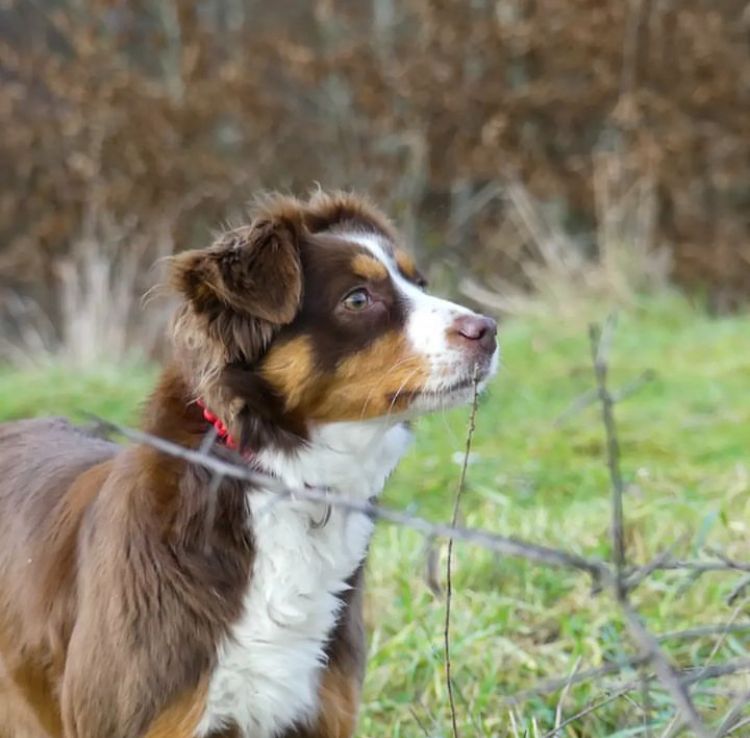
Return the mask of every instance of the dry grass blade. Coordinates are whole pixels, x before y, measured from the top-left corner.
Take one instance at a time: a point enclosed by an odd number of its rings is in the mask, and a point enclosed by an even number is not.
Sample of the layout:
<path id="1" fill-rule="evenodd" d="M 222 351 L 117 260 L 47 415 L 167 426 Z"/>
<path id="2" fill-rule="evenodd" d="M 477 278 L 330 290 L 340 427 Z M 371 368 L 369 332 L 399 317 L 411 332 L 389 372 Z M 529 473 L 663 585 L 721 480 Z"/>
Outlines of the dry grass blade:
<path id="1" fill-rule="evenodd" d="M 632 689 L 632 685 L 628 685 L 618 690 L 607 697 L 590 704 L 585 708 L 563 721 L 551 731 L 543 735 L 542 738 L 556 738 L 560 735 L 559 731 L 586 716 L 598 710 L 606 705 L 623 696 Z"/>
<path id="2" fill-rule="evenodd" d="M 451 716 L 451 723 L 454 738 L 459 738 L 459 735 L 453 690 L 450 639 L 450 623 L 452 599 L 452 559 L 454 538 L 450 538 L 448 542 L 446 564 L 446 600 L 444 630 L 444 651 L 446 680 Z M 475 365 L 473 379 L 473 396 L 465 447 L 464 456 L 459 481 L 455 496 L 451 522 L 451 527 L 455 527 L 457 523 L 461 497 L 464 489 L 472 442 L 476 426 L 476 417 L 478 405 L 478 381 L 477 368 Z"/>
<path id="3" fill-rule="evenodd" d="M 427 728 L 422 721 L 418 714 L 416 710 L 413 706 L 409 706 L 410 713 L 414 719 L 421 731 L 426 737 L 426 738 L 430 738 L 430 734 Z"/>
<path id="4" fill-rule="evenodd" d="M 552 733 L 552 738 L 556 738 L 556 737 L 563 726 L 563 707 L 573 682 L 572 681 L 579 669 L 581 661 L 581 657 L 579 656 L 576 661 L 566 684 L 561 693 L 556 707 L 555 716 L 555 728 Z"/>
<path id="5" fill-rule="evenodd" d="M 724 626 L 720 634 L 720 638 L 719 639 L 712 649 L 705 663 L 702 667 L 704 671 L 708 669 L 719 651 L 724 644 L 736 620 L 740 613 L 744 608 L 744 603 L 740 603 L 733 611 L 728 621 Z"/>

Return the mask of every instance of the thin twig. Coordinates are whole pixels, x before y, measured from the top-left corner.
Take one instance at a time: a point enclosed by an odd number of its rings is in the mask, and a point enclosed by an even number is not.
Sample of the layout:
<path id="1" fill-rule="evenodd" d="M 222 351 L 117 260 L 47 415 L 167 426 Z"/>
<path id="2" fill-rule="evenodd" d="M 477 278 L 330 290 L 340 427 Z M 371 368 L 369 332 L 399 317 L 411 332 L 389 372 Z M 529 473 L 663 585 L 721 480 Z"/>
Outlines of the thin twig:
<path id="1" fill-rule="evenodd" d="M 734 625 L 735 621 L 744 607 L 744 603 L 740 603 L 733 611 L 728 621 L 722 631 L 718 640 L 714 645 L 707 659 L 702 667 L 704 671 L 708 669 L 719 651 L 723 646 L 728 636 L 731 627 Z"/>
<path id="2" fill-rule="evenodd" d="M 750 702 L 750 691 L 741 694 L 732 706 L 723 719 L 716 733 L 715 738 L 724 738 L 736 725 L 743 712 L 747 709 Z"/>
<path id="3" fill-rule="evenodd" d="M 199 453 L 205 454 L 209 453 L 218 436 L 218 432 L 215 426 L 211 425 L 204 435 L 203 439 L 199 448 Z"/>
<path id="4" fill-rule="evenodd" d="M 673 738 L 675 734 L 678 730 L 681 730 L 684 725 L 680 720 L 679 714 L 674 714 L 659 737 L 660 738 Z"/>
<path id="5" fill-rule="evenodd" d="M 654 557 L 651 561 L 629 573 L 626 580 L 623 585 L 628 592 L 634 589 L 654 572 L 658 570 L 663 570 L 664 565 L 672 561 L 672 553 L 677 544 L 675 543 L 666 550 Z"/>
<path id="6" fill-rule="evenodd" d="M 735 585 L 725 599 L 729 605 L 734 604 L 738 598 L 744 595 L 750 585 L 750 575 L 744 575 Z"/>
<path id="7" fill-rule="evenodd" d="M 412 716 L 420 729 L 426 737 L 426 738 L 430 738 L 430 734 L 426 727 L 423 723 L 419 716 L 414 707 L 410 705 L 409 710 Z"/>
<path id="8" fill-rule="evenodd" d="M 724 735 L 730 735 L 734 733 L 743 727 L 750 726 L 750 716 L 738 722 L 730 729 Z"/>
<path id="9" fill-rule="evenodd" d="M 657 636 L 657 641 L 662 642 L 672 640 L 682 640 L 717 635 L 724 637 L 730 633 L 745 632 L 750 631 L 750 622 L 734 623 L 730 621 L 726 623 L 704 625 L 678 631 L 668 632 Z"/>
<path id="10" fill-rule="evenodd" d="M 730 562 L 722 561 L 705 561 L 676 560 L 663 562 L 657 569 L 666 571 L 673 570 L 679 570 L 696 572 L 701 573 L 716 571 L 737 571 L 750 572 L 750 563 L 746 563 L 734 561 Z"/>
<path id="11" fill-rule="evenodd" d="M 670 694 L 683 719 L 699 738 L 709 738 L 709 734 L 692 702 L 687 687 L 680 679 L 654 637 L 643 624 L 640 618 L 627 601 L 620 603 L 622 611 L 632 636 L 641 648 L 644 655 L 648 657 L 661 683 Z"/>
<path id="12" fill-rule="evenodd" d="M 653 704 L 648 677 L 644 670 L 640 668 L 639 673 L 639 679 L 641 688 L 643 724 L 646 738 L 653 738 L 652 723 L 652 718 Z"/>
<path id="13" fill-rule="evenodd" d="M 504 698 L 505 702 L 511 704 L 520 704 L 535 697 L 556 692 L 564 688 L 569 684 L 574 685 L 591 681 L 600 680 L 604 677 L 617 674 L 636 667 L 646 662 L 645 658 L 638 656 L 618 662 L 609 663 L 604 666 L 581 671 L 572 676 L 558 677 L 542 680 L 534 686 L 517 692 Z"/>
<path id="14" fill-rule="evenodd" d="M 448 543 L 446 565 L 446 600 L 444 630 L 444 647 L 446 682 L 448 692 L 453 738 L 459 738 L 452 680 L 450 641 L 450 624 L 452 597 L 452 559 L 454 538 L 449 538 Z M 457 523 L 461 497 L 464 489 L 472 442 L 476 426 L 476 418 L 478 403 L 478 382 L 477 367 L 475 366 L 473 378 L 473 397 L 465 447 L 464 457 L 458 485 L 455 496 L 451 521 L 451 527 L 455 528 Z"/>
<path id="15" fill-rule="evenodd" d="M 727 555 L 722 551 L 714 546 L 705 545 L 704 550 L 710 555 L 711 555 L 725 563 L 731 568 L 736 568 L 739 566 L 744 566 L 744 562 L 738 562 Z"/>
<path id="16" fill-rule="evenodd" d="M 596 389 L 590 389 L 585 392 L 573 400 L 569 406 L 555 419 L 554 424 L 557 426 L 563 425 L 569 419 L 588 407 L 596 403 L 598 399 L 598 393 Z M 653 369 L 648 369 L 643 371 L 640 375 L 617 390 L 613 390 L 611 394 L 614 403 L 618 403 L 623 401 L 637 392 L 647 384 L 655 379 L 657 375 Z"/>
<path id="17" fill-rule="evenodd" d="M 624 581 L 625 558 L 623 500 L 624 487 L 619 462 L 619 445 L 613 411 L 613 401 L 607 387 L 608 353 L 614 328 L 614 318 L 610 317 L 601 330 L 596 325 L 591 325 L 589 331 L 591 346 L 591 352 L 599 399 L 601 404 L 602 420 L 605 427 L 607 446 L 607 463 L 611 480 L 612 504 L 612 534 L 613 556 L 615 567 L 616 595 L 619 600 L 623 600 L 627 594 Z"/>
<path id="18" fill-rule="evenodd" d="M 711 666 L 705 667 L 694 667 L 683 672 L 685 674 L 681 678 L 681 682 L 686 686 L 733 674 L 750 671 L 750 659 L 737 659 L 733 661 L 729 661 Z"/>
<path id="19" fill-rule="evenodd" d="M 504 698 L 504 702 L 511 704 L 520 704 L 535 697 L 556 692 L 562 689 L 569 683 L 573 685 L 595 681 L 643 666 L 649 661 L 645 656 L 640 655 L 618 662 L 608 663 L 603 666 L 578 672 L 571 678 L 570 676 L 547 679 L 530 688 L 522 690 Z M 680 681 L 686 685 L 690 685 L 729 675 L 750 671 L 750 659 L 738 659 L 717 665 L 706 667 L 702 666 L 686 667 L 677 671 Z M 692 631 L 680 631 L 664 634 L 658 640 L 669 640 L 673 638 L 692 637 Z M 637 687 L 637 681 L 632 681 L 631 688 Z M 704 632 L 699 632 L 697 636 L 703 636 Z M 648 679 L 654 679 L 649 674 Z"/>

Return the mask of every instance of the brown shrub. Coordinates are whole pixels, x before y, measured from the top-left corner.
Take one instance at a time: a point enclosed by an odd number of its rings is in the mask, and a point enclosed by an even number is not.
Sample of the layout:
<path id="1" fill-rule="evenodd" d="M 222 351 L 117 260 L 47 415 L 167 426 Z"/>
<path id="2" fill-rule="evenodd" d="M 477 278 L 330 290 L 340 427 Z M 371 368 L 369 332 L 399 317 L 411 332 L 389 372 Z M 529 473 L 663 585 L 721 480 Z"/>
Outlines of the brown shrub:
<path id="1" fill-rule="evenodd" d="M 333 0 L 303 3 L 238 0 L 197 4 L 166 0 L 11 3 L 0 8 L 0 147 L 4 184 L 0 198 L 0 282 L 52 303 L 60 256 L 71 252 L 92 206 L 116 223 L 135 223 L 140 234 L 156 233 L 168 222 L 177 248 L 207 241 L 210 228 L 239 211 L 256 188 L 308 189 L 316 180 L 327 186 L 358 187 L 385 201 L 415 237 L 423 256 L 439 257 L 462 270 L 489 271 L 524 284 L 522 263 L 532 252 L 508 227 L 507 182 L 519 181 L 586 254 L 598 250 L 593 166 L 597 153 L 620 152 L 626 166 L 652 181 L 656 199 L 654 245 L 672 249 L 675 277 L 683 284 L 708 287 L 725 303 L 750 287 L 750 54 L 747 42 L 750 20 L 744 0 L 629 0 L 457 0 L 355 3 Z"/>

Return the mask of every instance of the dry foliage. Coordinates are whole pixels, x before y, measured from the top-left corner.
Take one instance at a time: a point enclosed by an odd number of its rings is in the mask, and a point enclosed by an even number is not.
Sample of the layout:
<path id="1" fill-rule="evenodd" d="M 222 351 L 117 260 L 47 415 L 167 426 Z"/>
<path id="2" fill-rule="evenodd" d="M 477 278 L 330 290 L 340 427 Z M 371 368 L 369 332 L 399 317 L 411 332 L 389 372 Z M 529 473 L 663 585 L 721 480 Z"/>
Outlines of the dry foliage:
<path id="1" fill-rule="evenodd" d="M 579 260 L 604 251 L 602 236 L 612 242 L 612 224 L 596 216 L 602 204 L 594 162 L 615 153 L 622 169 L 649 187 L 648 231 L 634 249 L 670 248 L 676 277 L 684 284 L 708 285 L 721 308 L 750 286 L 750 119 L 748 105 L 750 11 L 745 0 L 524 0 L 370 1 L 317 0 L 310 3 L 243 1 L 184 3 L 174 0 L 96 0 L 70 1 L 8 0 L 0 7 L 0 158 L 5 179 L 0 198 L 0 284 L 31 295 L 53 313 L 60 257 L 71 258 L 92 204 L 114 224 L 136 223 L 141 238 L 157 240 L 166 223 L 177 248 L 207 241 L 209 228 L 238 211 L 255 188 L 307 189 L 314 183 L 362 188 L 388 203 L 427 256 L 444 258 L 463 271 L 495 275 L 528 288 L 533 283 L 523 265 L 539 260 L 536 240 L 517 228 L 508 186 L 520 181 L 539 211 L 561 228 Z"/>

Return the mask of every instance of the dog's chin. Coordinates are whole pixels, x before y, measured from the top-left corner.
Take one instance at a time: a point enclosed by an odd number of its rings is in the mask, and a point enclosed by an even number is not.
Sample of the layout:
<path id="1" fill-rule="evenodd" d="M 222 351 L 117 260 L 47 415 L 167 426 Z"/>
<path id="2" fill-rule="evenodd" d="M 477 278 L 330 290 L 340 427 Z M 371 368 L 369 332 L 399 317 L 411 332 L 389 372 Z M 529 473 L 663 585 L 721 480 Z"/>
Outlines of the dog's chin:
<path id="1" fill-rule="evenodd" d="M 478 395 L 483 391 L 498 369 L 498 352 L 496 351 L 490 360 L 469 368 L 456 376 L 443 378 L 440 382 L 431 382 L 422 390 L 413 393 L 408 412 L 412 417 L 436 411 L 448 409 L 467 404 L 473 402 L 475 391 Z"/>

